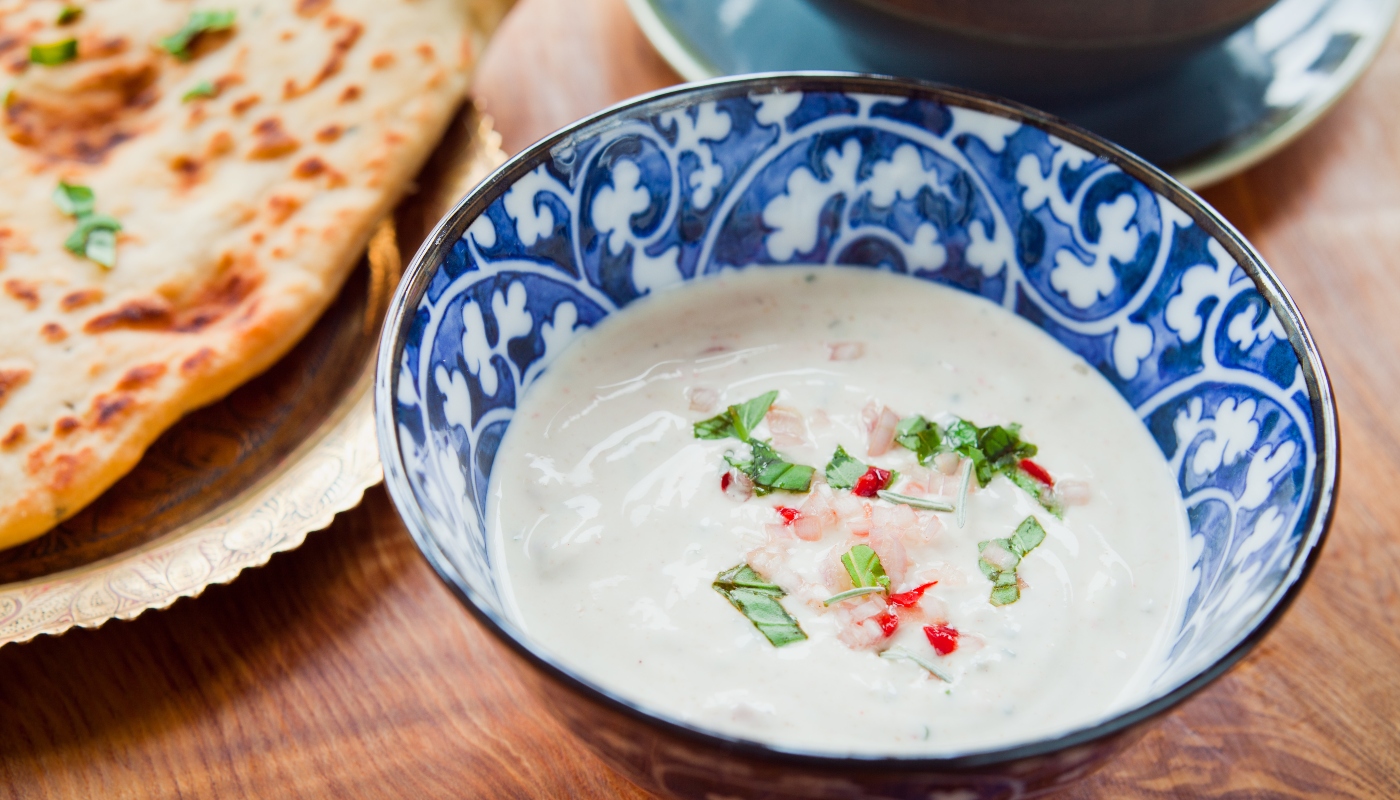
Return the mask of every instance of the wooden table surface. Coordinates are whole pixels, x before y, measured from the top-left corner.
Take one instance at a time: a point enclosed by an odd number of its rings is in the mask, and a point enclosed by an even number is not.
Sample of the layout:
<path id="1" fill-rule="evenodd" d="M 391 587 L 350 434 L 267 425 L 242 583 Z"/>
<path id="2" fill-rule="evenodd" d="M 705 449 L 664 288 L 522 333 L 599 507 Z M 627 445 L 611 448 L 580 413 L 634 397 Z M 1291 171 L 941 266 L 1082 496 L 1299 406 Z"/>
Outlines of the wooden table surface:
<path id="1" fill-rule="evenodd" d="M 421 559 L 382 490 L 373 490 L 362 505 L 293 551 L 227 585 L 136 620 L 0 648 L 0 794 L 16 797 L 315 797 L 644 798 L 562 732 L 512 670 L 500 647 L 462 610 Z M 1334 528 L 1310 584 L 1276 630 L 1239 667 L 1164 718 L 1142 741 L 1065 797 L 1400 797 L 1400 420 L 1394 399 L 1400 396 L 1400 53 L 1400 38 L 1393 36 L 1379 61 L 1327 119 L 1272 160 L 1204 193 L 1263 253 L 1298 300 L 1330 368 L 1342 417 L 1344 486 Z M 523 0 L 499 32 L 478 72 L 478 92 L 512 150 L 589 111 L 677 80 L 647 45 L 618 0 Z"/>

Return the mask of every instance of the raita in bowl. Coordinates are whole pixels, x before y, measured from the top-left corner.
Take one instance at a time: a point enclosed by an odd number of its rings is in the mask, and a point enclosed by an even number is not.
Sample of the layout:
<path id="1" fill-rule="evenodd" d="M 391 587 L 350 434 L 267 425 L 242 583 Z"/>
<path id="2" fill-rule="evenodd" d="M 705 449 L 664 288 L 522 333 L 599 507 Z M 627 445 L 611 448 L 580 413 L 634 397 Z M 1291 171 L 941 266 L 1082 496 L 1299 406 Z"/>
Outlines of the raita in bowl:
<path id="1" fill-rule="evenodd" d="M 1310 567 L 1329 521 L 1337 469 L 1336 417 L 1322 364 L 1292 303 L 1250 247 L 1199 199 L 1130 155 L 1067 125 L 989 98 L 904 81 L 816 74 L 745 78 L 678 88 L 617 107 L 550 137 L 505 165 L 447 217 L 408 270 L 382 343 L 377 410 L 389 489 L 423 552 L 473 612 L 518 653 L 560 717 L 608 761 L 648 788 L 678 796 L 858 797 L 954 789 L 994 798 L 1047 791 L 1084 773 L 1130 740 L 1136 725 L 1180 701 L 1238 660 L 1281 614 Z"/>

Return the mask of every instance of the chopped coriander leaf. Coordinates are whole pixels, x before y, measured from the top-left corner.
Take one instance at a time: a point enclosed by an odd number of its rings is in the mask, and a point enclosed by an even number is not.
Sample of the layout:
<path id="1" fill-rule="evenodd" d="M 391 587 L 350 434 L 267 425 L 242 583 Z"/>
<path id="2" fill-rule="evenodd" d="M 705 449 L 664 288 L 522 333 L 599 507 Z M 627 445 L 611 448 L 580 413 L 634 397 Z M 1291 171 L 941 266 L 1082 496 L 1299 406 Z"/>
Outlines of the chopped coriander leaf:
<path id="1" fill-rule="evenodd" d="M 105 235 L 99 237 L 96 251 L 100 254 L 106 254 L 109 247 L 112 253 L 106 259 L 92 258 L 96 262 L 108 267 L 113 266 L 115 255 L 115 233 L 122 229 L 121 223 L 114 218 L 106 215 L 93 213 L 79 216 L 77 227 L 64 242 L 64 247 L 77 255 L 91 257 L 89 250 L 89 239 L 100 231 L 106 231 Z"/>
<path id="2" fill-rule="evenodd" d="M 162 49 L 181 60 L 187 60 L 192 57 L 189 48 L 196 38 L 204 33 L 226 30 L 233 27 L 236 12 L 232 10 L 197 10 L 192 12 L 182 28 L 176 32 L 160 39 L 157 44 Z"/>
<path id="3" fill-rule="evenodd" d="M 56 24 L 60 26 L 66 25 L 76 21 L 83 15 L 83 9 L 80 7 L 65 5 L 60 11 L 56 19 Z"/>
<path id="4" fill-rule="evenodd" d="M 807 638 L 797 622 L 785 609 L 778 600 L 785 595 L 784 590 L 766 580 L 746 564 L 742 563 L 718 574 L 711 586 L 723 596 L 737 609 L 777 648 Z"/>
<path id="5" fill-rule="evenodd" d="M 77 41 L 73 37 L 52 43 L 32 45 L 30 49 L 29 60 L 33 63 L 48 66 L 56 66 L 76 59 L 78 54 Z"/>
<path id="6" fill-rule="evenodd" d="M 95 195 L 89 187 L 70 184 L 60 181 L 52 196 L 53 201 L 63 213 L 75 217 L 78 226 L 64 241 L 65 248 L 79 256 L 85 257 L 109 269 L 115 265 L 117 240 L 116 233 L 123 229 L 121 223 L 111 216 L 94 213 Z"/>
<path id="7" fill-rule="evenodd" d="M 725 456 L 727 463 L 745 473 L 753 482 L 755 494 L 760 496 L 775 490 L 794 492 L 807 492 L 815 471 L 811 466 L 797 465 L 785 461 L 765 441 L 749 440 L 751 452 L 749 460 L 741 460 L 729 454 Z"/>
<path id="8" fill-rule="evenodd" d="M 192 100 L 206 98 L 215 98 L 218 94 L 218 89 L 210 80 L 202 80 L 182 95 L 182 102 L 189 102 Z"/>
<path id="9" fill-rule="evenodd" d="M 919 415 L 902 419 L 896 428 L 895 442 L 915 453 L 920 464 L 925 466 L 941 451 L 943 438 L 938 426 Z"/>
<path id="10" fill-rule="evenodd" d="M 834 488 L 852 488 L 855 484 L 867 471 L 866 465 L 846 452 L 839 444 L 824 471 L 828 484 Z"/>
<path id="11" fill-rule="evenodd" d="M 954 512 L 955 506 L 944 501 L 911 496 L 886 490 L 881 490 L 876 493 L 880 498 L 892 503 L 908 505 L 912 507 L 941 512 Z"/>
<path id="12" fill-rule="evenodd" d="M 771 391 L 740 404 L 730 406 L 723 412 L 711 418 L 694 424 L 693 428 L 695 438 L 710 439 L 737 438 L 743 441 L 750 439 L 753 431 L 761 422 L 778 395 L 778 391 Z"/>
<path id="13" fill-rule="evenodd" d="M 117 239 L 115 230 L 107 228 L 99 228 L 91 231 L 88 235 L 83 254 L 89 259 L 109 269 L 115 267 Z"/>
<path id="14" fill-rule="evenodd" d="M 60 181 L 52 196 L 53 201 L 64 214 L 79 217 L 92 213 L 95 208 L 95 196 L 90 187 L 70 184 Z"/>
<path id="15" fill-rule="evenodd" d="M 841 556 L 841 561 L 856 588 L 877 587 L 888 590 L 890 586 L 890 580 L 884 570 L 878 554 L 869 545 L 859 544 Z"/>

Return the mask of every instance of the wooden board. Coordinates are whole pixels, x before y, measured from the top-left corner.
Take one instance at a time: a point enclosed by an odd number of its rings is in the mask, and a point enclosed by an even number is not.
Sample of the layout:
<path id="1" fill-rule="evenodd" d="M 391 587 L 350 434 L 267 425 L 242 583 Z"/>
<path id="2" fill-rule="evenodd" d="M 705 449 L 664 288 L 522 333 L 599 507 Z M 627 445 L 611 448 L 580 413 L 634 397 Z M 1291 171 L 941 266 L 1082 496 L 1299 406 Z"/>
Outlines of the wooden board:
<path id="1" fill-rule="evenodd" d="M 374 490 L 363 505 L 296 550 L 203 595 L 133 621 L 0 649 L 0 797 L 304 797 L 643 798 L 559 729 L 513 671 L 499 646 L 469 618 L 420 558 L 382 491 Z M 1375 68 L 1320 126 L 1266 164 L 1205 194 L 1255 243 L 1289 286 L 1316 334 L 1336 386 L 1344 439 L 1344 487 L 1333 533 L 1309 585 L 1275 632 L 1238 668 L 1161 721 L 1137 746 L 1064 796 L 1078 798 L 1400 797 L 1400 469 L 1400 251 L 1400 40 L 1393 36 Z M 499 33 L 479 72 L 478 89 L 511 150 L 593 109 L 676 80 L 636 31 L 619 0 L 524 0 Z"/>

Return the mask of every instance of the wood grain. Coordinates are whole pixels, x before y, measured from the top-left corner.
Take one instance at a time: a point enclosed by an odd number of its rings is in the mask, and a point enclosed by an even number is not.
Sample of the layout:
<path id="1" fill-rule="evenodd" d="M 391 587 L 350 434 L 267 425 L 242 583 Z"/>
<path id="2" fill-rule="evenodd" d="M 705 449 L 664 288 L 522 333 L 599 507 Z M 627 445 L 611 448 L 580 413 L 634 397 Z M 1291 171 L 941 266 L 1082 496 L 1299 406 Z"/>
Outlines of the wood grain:
<path id="1" fill-rule="evenodd" d="M 421 560 L 382 491 L 372 491 L 363 505 L 302 546 L 226 586 L 133 621 L 0 649 L 0 797 L 511 797 L 643 798 L 558 729 L 520 680 L 501 648 L 466 615 Z M 1256 245 L 1292 291 L 1313 329 L 1335 382 L 1344 431 L 1343 493 L 1332 535 L 1309 585 L 1280 625 L 1243 664 L 1165 718 L 1137 746 L 1064 796 L 1076 798 L 1400 797 L 1400 491 L 1400 423 L 1391 398 L 1400 397 L 1400 109 L 1400 41 L 1393 36 L 1379 62 L 1327 120 L 1268 163 L 1205 193 Z M 634 92 L 660 87 L 677 79 L 647 47 L 618 0 L 522 0 L 485 55 L 476 86 L 510 149 Z"/>

